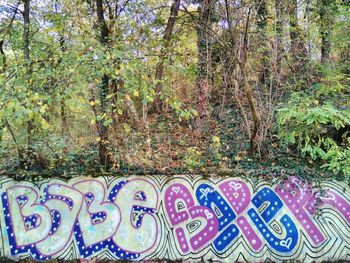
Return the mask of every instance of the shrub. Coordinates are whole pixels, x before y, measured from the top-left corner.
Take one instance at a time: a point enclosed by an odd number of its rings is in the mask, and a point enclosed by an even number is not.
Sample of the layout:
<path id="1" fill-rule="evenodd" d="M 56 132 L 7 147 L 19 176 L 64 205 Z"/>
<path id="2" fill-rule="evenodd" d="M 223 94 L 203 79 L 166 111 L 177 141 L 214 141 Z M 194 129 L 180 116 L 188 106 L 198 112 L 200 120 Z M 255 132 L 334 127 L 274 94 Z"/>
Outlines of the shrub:
<path id="1" fill-rule="evenodd" d="M 350 176 L 350 95 L 350 87 L 346 76 L 331 70 L 328 67 L 321 82 L 304 91 L 293 93 L 287 105 L 283 106 L 278 109 L 278 132 L 282 142 L 286 145 L 292 145 L 296 146 L 302 156 L 311 158 L 313 160 L 322 161 L 322 167 L 332 172 Z"/>

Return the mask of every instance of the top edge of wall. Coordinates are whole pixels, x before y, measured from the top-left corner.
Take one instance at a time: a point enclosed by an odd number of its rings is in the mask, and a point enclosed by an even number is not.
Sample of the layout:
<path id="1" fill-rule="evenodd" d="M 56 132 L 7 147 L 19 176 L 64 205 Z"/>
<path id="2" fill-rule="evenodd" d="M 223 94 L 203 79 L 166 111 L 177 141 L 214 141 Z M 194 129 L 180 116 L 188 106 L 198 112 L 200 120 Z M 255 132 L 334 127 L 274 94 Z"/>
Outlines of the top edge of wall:
<path id="1" fill-rule="evenodd" d="M 232 171 L 212 173 L 188 172 L 180 173 L 182 172 L 162 172 L 157 171 L 153 172 L 149 172 L 145 173 L 140 172 L 132 173 L 106 172 L 95 172 L 73 173 L 61 173 L 63 174 L 55 173 L 52 174 L 48 173 L 31 173 L 27 172 L 9 173 L 0 173 L 0 178 L 10 178 L 16 181 L 38 181 L 52 178 L 68 180 L 79 177 L 86 177 L 95 178 L 103 176 L 114 177 L 118 178 L 134 176 L 138 177 L 157 176 L 163 176 L 169 178 L 174 176 L 178 177 L 185 176 L 197 177 L 200 176 L 207 179 L 224 178 L 236 177 L 253 179 L 260 180 L 275 181 L 284 180 L 291 176 L 296 176 L 303 180 L 308 181 L 319 182 L 328 180 L 332 181 L 345 182 L 350 185 L 350 181 L 346 177 L 342 176 L 336 176 L 332 175 L 328 176 L 321 176 L 300 175 L 296 173 L 285 173 L 282 171 L 277 175 L 268 174 L 262 175 L 258 175 L 247 173 L 240 171 Z"/>

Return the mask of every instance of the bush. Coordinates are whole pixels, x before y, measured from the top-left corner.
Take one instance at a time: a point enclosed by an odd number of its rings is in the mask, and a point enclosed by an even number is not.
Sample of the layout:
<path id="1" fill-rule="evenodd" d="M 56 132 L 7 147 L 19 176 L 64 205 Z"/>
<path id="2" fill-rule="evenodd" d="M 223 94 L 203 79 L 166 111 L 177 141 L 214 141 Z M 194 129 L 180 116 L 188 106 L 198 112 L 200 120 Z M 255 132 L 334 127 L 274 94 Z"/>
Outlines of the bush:
<path id="1" fill-rule="evenodd" d="M 295 145 L 303 157 L 308 157 L 314 160 L 322 161 L 322 167 L 332 172 L 350 176 L 350 98 L 350 87 L 346 76 L 335 72 L 327 68 L 321 82 L 304 91 L 293 93 L 287 105 L 278 109 L 278 132 L 282 142 L 286 145 Z"/>

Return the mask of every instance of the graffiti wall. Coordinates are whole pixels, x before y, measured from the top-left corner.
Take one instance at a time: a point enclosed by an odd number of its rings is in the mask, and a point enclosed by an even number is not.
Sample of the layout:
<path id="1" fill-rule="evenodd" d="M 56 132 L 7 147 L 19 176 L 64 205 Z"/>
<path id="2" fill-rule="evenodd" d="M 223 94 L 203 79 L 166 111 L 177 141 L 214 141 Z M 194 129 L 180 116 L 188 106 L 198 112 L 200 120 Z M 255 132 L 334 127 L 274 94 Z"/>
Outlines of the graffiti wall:
<path id="1" fill-rule="evenodd" d="M 348 186 L 339 182 L 325 181 L 316 186 L 294 177 L 281 181 L 239 178 L 204 178 L 200 176 L 158 176 L 132 177 L 101 177 L 97 178 L 79 177 L 64 181 L 60 179 L 48 179 L 37 182 L 16 182 L 6 176 L 0 179 L 1 208 L 0 223 L 1 230 L 0 247 L 0 256 L 18 259 L 29 258 L 44 260 L 55 258 L 68 259 L 121 259 L 130 260 L 153 259 L 185 259 L 193 261 L 208 260 L 219 260 L 219 262 L 277 260 L 297 260 L 306 261 L 334 259 L 350 259 L 350 192 Z"/>

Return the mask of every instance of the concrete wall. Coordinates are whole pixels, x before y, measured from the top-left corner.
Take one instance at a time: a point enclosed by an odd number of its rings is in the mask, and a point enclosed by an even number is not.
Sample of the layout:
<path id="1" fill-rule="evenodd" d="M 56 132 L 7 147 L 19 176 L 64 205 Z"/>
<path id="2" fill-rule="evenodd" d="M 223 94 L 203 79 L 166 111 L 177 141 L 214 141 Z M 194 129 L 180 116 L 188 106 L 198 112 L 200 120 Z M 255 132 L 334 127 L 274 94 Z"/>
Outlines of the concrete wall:
<path id="1" fill-rule="evenodd" d="M 158 176 L 136 177 L 101 177 L 97 178 L 79 177 L 66 181 L 58 179 L 47 179 L 37 182 L 16 182 L 6 177 L 0 177 L 1 210 L 0 221 L 1 227 L 0 250 L 1 256 L 19 259 L 28 256 L 40 261 L 52 258 L 73 259 L 89 259 L 93 258 L 138 260 L 145 259 L 186 259 L 194 262 L 204 260 L 217 260 L 221 262 L 277 260 L 295 260 L 310 261 L 350 259 L 350 192 L 347 185 L 330 181 L 320 182 L 321 189 L 294 177 L 282 182 L 261 179 L 227 178 L 204 178 L 200 176 Z"/>

